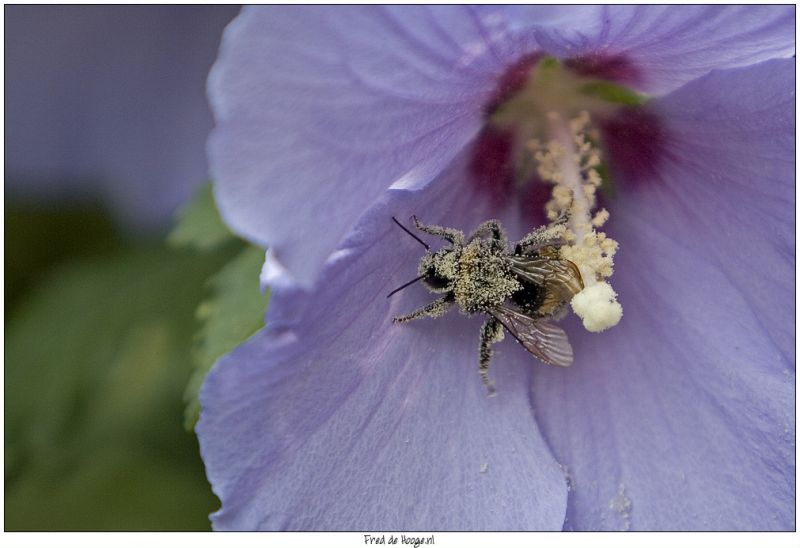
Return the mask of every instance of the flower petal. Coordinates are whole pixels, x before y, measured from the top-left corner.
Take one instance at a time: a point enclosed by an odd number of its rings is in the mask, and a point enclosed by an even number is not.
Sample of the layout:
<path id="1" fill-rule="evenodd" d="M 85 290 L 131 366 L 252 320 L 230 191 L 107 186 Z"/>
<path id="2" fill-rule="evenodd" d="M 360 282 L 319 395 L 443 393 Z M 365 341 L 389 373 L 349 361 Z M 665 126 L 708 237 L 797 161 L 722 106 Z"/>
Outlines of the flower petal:
<path id="1" fill-rule="evenodd" d="M 794 172 L 794 61 L 776 60 L 746 68 L 714 72 L 654 103 L 670 136 L 658 176 L 646 183 L 620 185 L 620 198 L 609 206 L 613 218 L 607 231 L 621 243 L 613 280 L 626 313 L 620 325 L 598 337 L 567 326 L 575 348 L 575 365 L 567 372 L 537 367 L 533 399 L 540 426 L 558 459 L 568 468 L 572 482 L 566 527 L 577 529 L 735 530 L 794 529 Z"/>
<path id="2" fill-rule="evenodd" d="M 795 19 L 793 6 L 673 6 L 629 6 L 597 6 L 592 9 L 573 8 L 572 17 L 565 17 L 553 24 L 542 25 L 536 18 L 536 10 L 525 10 L 527 17 L 514 23 L 519 31 L 538 27 L 535 38 L 545 51 L 564 58 L 585 58 L 592 63 L 600 63 L 597 58 L 623 60 L 639 74 L 639 89 L 656 94 L 666 93 L 711 70 L 738 67 L 777 57 L 791 57 L 795 51 Z"/>
<path id="3" fill-rule="evenodd" d="M 219 123 L 208 146 L 219 202 L 226 221 L 242 235 L 271 247 L 282 264 L 305 286 L 312 281 L 331 252 L 364 211 L 390 186 L 412 188 L 426 184 L 441 171 L 479 128 L 481 109 L 493 86 L 497 60 L 489 54 L 480 20 L 466 7 L 308 7 L 288 6 L 245 10 L 225 34 L 221 53 L 209 79 L 209 93 Z"/>
<path id="4" fill-rule="evenodd" d="M 477 369 L 480 318 L 467 318 L 452 311 L 443 318 L 393 326 L 391 318 L 432 301 L 432 297 L 418 284 L 386 300 L 388 292 L 414 276 L 422 248 L 391 222 L 391 214 L 403 219 L 414 213 L 432 223 L 461 219 L 468 223 L 487 214 L 478 197 L 463 189 L 463 168 L 458 177 L 443 178 L 421 191 L 391 190 L 382 203 L 370 210 L 350 238 L 326 265 L 320 286 L 310 294 L 291 286 L 274 290 L 266 330 L 219 362 L 207 380 L 201 395 L 203 407 L 198 432 L 209 479 L 224 505 L 212 518 L 216 529 L 363 530 L 522 530 L 561 529 L 566 505 L 566 487 L 561 469 L 550 456 L 539 435 L 528 399 L 531 368 L 499 363 L 492 372 L 502 397 L 488 398 Z"/>

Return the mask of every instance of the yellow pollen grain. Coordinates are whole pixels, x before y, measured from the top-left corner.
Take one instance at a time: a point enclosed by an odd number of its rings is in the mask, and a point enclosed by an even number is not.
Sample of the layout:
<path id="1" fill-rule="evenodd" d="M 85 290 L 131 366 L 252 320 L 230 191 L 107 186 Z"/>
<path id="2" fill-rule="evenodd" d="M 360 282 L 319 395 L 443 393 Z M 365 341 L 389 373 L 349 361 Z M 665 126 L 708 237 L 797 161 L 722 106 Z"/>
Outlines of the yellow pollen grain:
<path id="1" fill-rule="evenodd" d="M 586 174 L 586 178 L 589 183 L 590 184 L 585 186 L 599 187 L 603 183 L 598 172 L 594 169 L 590 169 Z M 591 191 L 594 192 L 594 190 Z"/>
<path id="2" fill-rule="evenodd" d="M 595 227 L 600 227 L 604 225 L 610 216 L 609 212 L 604 208 L 597 212 L 593 218 L 592 223 Z M 605 240 L 605 234 L 604 237 Z"/>

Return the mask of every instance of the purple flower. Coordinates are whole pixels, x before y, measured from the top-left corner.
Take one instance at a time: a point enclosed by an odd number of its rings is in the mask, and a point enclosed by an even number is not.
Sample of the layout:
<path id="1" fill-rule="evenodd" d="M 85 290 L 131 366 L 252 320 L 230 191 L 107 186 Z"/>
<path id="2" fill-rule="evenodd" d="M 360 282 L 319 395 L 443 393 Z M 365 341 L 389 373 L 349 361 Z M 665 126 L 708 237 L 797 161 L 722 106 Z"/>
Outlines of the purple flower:
<path id="1" fill-rule="evenodd" d="M 209 148 L 224 218 L 241 234 L 270 248 L 264 280 L 273 286 L 267 328 L 220 361 L 205 382 L 198 433 L 210 480 L 223 505 L 212 517 L 216 529 L 551 530 L 564 529 L 794 529 L 794 253 L 793 220 L 794 118 L 793 8 L 789 7 L 512 7 L 249 8 L 229 27 L 209 85 L 218 123 Z M 617 190 L 598 197 L 612 215 L 604 230 L 619 243 L 611 281 L 626 312 L 620 324 L 601 335 L 586 332 L 574 315 L 560 323 L 571 339 L 576 361 L 570 369 L 547 367 L 510 341 L 496 345 L 491 373 L 500 395 L 489 399 L 477 373 L 479 316 L 448 315 L 397 326 L 390 320 L 433 300 L 419 283 L 388 300 L 385 294 L 414 276 L 422 248 L 392 225 L 391 215 L 469 230 L 488 218 L 499 218 L 514 240 L 541 224 L 551 186 L 545 172 L 526 173 L 520 143 L 527 146 L 525 97 L 548 56 L 557 56 L 560 82 L 612 81 L 656 96 L 645 104 L 592 111 Z M 531 102 L 548 96 L 535 88 Z M 569 88 L 557 100 L 574 99 Z"/>

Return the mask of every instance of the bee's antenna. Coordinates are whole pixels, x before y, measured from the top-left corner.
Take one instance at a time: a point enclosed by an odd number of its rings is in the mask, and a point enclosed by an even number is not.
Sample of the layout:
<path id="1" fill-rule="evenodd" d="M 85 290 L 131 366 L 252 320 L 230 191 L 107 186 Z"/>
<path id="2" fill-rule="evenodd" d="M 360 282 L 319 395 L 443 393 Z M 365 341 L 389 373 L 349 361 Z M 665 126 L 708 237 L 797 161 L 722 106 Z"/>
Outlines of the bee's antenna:
<path id="1" fill-rule="evenodd" d="M 430 250 L 430 246 L 410 231 L 403 225 L 392 215 L 392 220 L 403 230 L 426 248 L 426 250 Z"/>
<path id="2" fill-rule="evenodd" d="M 416 278 L 404 284 L 390 292 L 387 296 L 387 298 L 391 297 L 392 295 L 424 278 L 425 276 L 426 275 L 421 275 Z"/>

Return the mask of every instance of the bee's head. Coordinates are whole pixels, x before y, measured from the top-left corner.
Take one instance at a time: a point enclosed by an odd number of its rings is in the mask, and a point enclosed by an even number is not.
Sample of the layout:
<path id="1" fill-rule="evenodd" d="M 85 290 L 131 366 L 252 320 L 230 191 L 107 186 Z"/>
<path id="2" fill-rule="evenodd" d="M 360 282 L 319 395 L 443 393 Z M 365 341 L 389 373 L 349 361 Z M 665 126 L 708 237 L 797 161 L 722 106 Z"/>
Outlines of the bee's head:
<path id="1" fill-rule="evenodd" d="M 418 272 L 426 286 L 433 292 L 446 293 L 453 290 L 457 274 L 457 267 L 458 251 L 453 248 L 445 248 L 423 256 L 420 262 Z"/>

